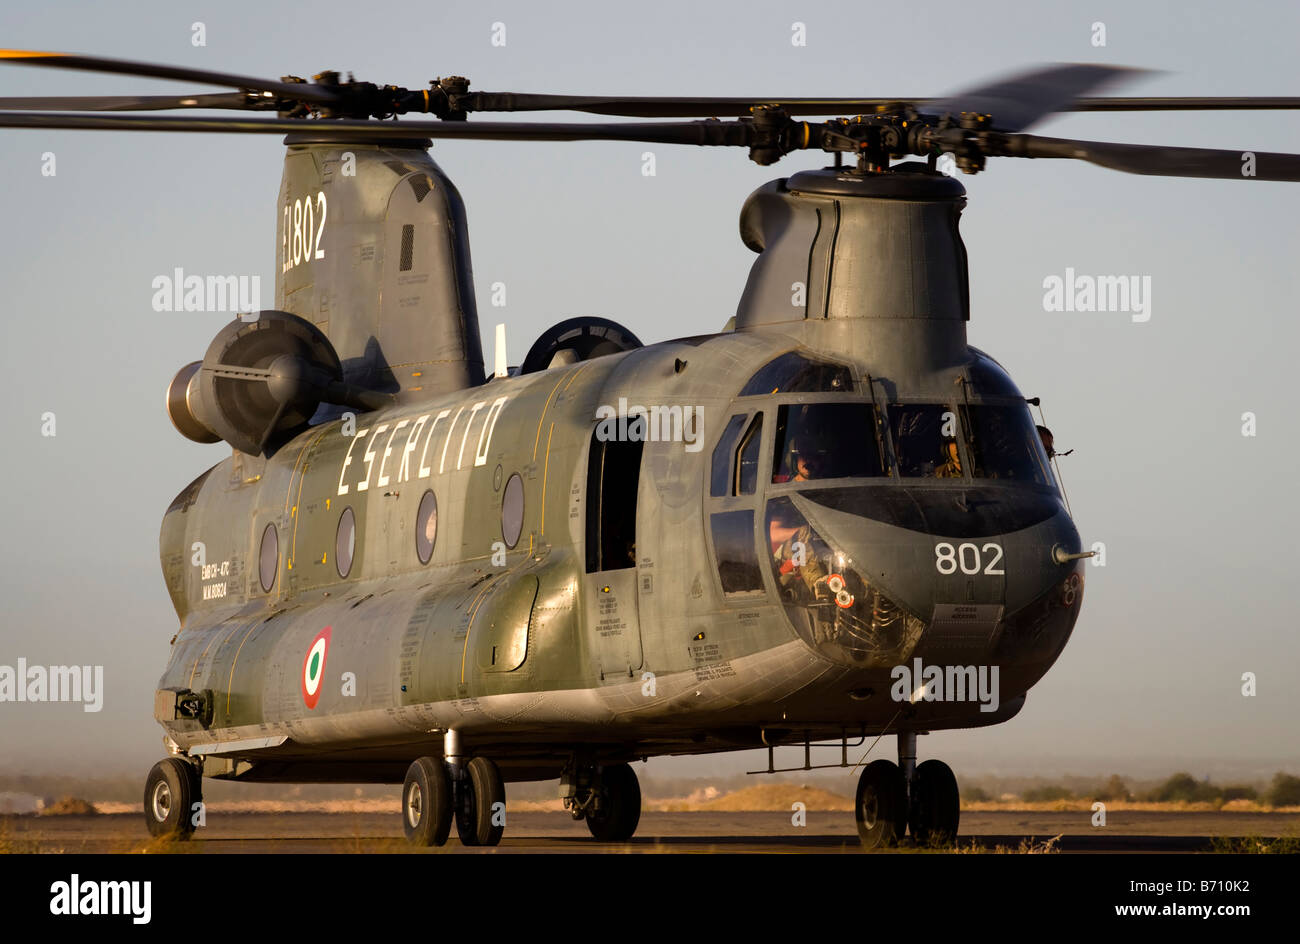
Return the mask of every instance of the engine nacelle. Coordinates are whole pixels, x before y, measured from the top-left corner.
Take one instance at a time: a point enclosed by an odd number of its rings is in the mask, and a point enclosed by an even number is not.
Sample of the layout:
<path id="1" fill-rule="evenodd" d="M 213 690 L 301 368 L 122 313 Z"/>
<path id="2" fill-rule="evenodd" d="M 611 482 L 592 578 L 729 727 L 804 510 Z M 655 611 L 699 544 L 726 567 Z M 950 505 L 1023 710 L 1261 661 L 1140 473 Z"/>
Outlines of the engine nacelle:
<path id="1" fill-rule="evenodd" d="M 642 347 L 642 342 L 630 331 L 612 320 L 593 316 L 584 316 L 565 320 L 553 326 L 541 335 L 530 349 L 521 366 L 520 373 L 530 373 Z"/>
<path id="2" fill-rule="evenodd" d="M 251 455 L 268 455 L 303 429 L 322 402 L 355 402 L 360 392 L 343 386 L 340 360 L 325 335 L 311 323 L 287 312 L 268 310 L 257 313 L 256 319 L 232 321 L 215 336 L 202 361 L 183 366 L 169 386 L 166 401 L 168 413 L 177 430 L 192 441 L 210 443 L 224 440 L 235 449 Z"/>

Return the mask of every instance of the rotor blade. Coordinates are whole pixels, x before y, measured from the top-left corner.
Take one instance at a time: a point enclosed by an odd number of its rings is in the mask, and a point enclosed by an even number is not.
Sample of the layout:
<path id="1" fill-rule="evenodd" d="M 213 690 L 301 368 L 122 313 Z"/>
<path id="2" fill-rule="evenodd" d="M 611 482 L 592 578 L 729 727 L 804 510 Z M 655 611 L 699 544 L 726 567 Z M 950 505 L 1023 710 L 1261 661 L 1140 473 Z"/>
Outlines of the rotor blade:
<path id="1" fill-rule="evenodd" d="M 778 105 L 791 116 L 833 116 L 874 114 L 910 105 L 925 113 L 943 113 L 944 99 L 901 97 L 887 98 L 721 97 L 587 96 L 485 92 L 473 91 L 457 98 L 457 105 L 469 113 L 566 110 L 617 117 L 670 118 L 747 117 L 758 105 Z M 1058 110 L 1080 112 L 1259 110 L 1300 109 L 1300 97 L 1089 97 L 1070 100 Z M 998 118 L 998 126 L 1003 127 L 1004 119 Z M 992 111 L 996 118 L 1001 111 Z"/>
<path id="2" fill-rule="evenodd" d="M 1000 131 L 1013 132 L 1022 131 L 1047 115 L 1067 109 L 1081 94 L 1139 76 L 1144 70 L 1092 64 L 1050 66 L 1020 73 L 987 85 L 960 92 L 920 109 L 924 114 L 958 116 L 963 112 L 991 115 L 993 127 Z"/>
<path id="3" fill-rule="evenodd" d="M 1266 110 L 1289 110 L 1300 109 L 1300 97 L 1276 97 L 1108 97 L 1076 99 L 1062 111 L 1089 112 L 1166 111 Z"/>
<path id="4" fill-rule="evenodd" d="M 994 148 L 981 148 L 989 155 L 1083 160 L 1099 166 L 1134 174 L 1215 179 L 1236 179 L 1278 181 L 1300 181 L 1300 155 L 1277 153 L 1157 146 L 1083 141 L 1014 134 L 1001 136 Z"/>
<path id="5" fill-rule="evenodd" d="M 612 140 L 709 146 L 749 146 L 754 141 L 754 129 L 751 123 L 712 121 L 649 123 L 578 123 L 385 121 L 265 119 L 183 116 L 84 115 L 55 113 L 0 113 L 0 127 L 23 128 L 39 127 L 66 130 L 120 130 L 174 132 L 306 134 L 335 139 L 384 140 L 422 138 L 549 141 Z"/>
<path id="6" fill-rule="evenodd" d="M 195 108 L 222 108 L 245 109 L 249 103 L 245 93 L 232 92 L 182 96 L 93 96 L 0 98 L 0 111 L 144 111 Z M 268 108 L 275 107 L 275 99 L 268 99 Z"/>
<path id="7" fill-rule="evenodd" d="M 339 97 L 333 92 L 317 85 L 266 80 L 233 74 L 131 61 L 53 52 L 0 49 L 0 63 L 78 70 L 92 72 L 195 82 L 271 93 L 290 99 L 321 104 L 334 104 Z"/>
<path id="8" fill-rule="evenodd" d="M 656 118 L 673 118 L 748 117 L 755 106 L 778 105 L 789 115 L 823 115 L 828 116 L 868 114 L 897 106 L 907 100 L 880 98 L 789 98 L 733 97 L 727 98 L 632 96 L 590 96 L 481 92 L 470 92 L 457 98 L 457 104 L 469 112 L 520 112 L 564 110 L 621 117 Z"/>
<path id="9" fill-rule="evenodd" d="M 527 112 L 565 110 L 616 117 L 669 118 L 747 117 L 757 105 L 779 105 L 787 114 L 802 116 L 822 115 L 873 114 L 909 104 L 922 109 L 935 100 L 886 98 L 737 98 L 601 97 L 479 92 L 470 92 L 457 102 L 469 112 Z M 183 96 L 97 96 L 0 98 L 0 111 L 145 111 L 179 109 L 247 109 L 250 103 L 244 93 L 208 93 Z M 1078 98 L 1063 111 L 1086 112 L 1254 110 L 1300 110 L 1300 97 L 1191 97 L 1149 98 Z M 276 107 L 275 97 L 267 97 L 264 106 L 268 111 Z"/>

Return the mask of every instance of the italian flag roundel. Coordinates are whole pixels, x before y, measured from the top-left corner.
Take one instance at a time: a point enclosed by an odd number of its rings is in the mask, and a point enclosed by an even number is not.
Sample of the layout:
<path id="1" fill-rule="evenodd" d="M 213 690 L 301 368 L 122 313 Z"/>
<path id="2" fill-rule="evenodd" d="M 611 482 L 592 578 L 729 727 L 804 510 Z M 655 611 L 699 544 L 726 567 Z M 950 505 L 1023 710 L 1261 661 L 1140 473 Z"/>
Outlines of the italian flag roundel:
<path id="1" fill-rule="evenodd" d="M 320 695 L 330 638 L 331 628 L 327 626 L 313 641 L 306 654 L 302 668 L 301 689 L 305 705 L 309 709 L 315 709 Z"/>

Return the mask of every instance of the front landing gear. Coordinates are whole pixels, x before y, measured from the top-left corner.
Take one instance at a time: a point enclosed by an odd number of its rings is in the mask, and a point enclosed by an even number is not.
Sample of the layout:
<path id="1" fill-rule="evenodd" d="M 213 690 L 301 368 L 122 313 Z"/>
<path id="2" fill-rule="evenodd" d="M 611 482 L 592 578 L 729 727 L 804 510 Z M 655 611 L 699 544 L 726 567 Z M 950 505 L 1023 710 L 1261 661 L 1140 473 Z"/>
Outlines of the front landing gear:
<path id="1" fill-rule="evenodd" d="M 958 785 L 952 770 L 942 761 L 930 759 L 920 764 L 916 769 L 913 781 L 909 825 L 914 841 L 919 844 L 952 844 L 956 839 L 960 816 L 960 805 Z"/>
<path id="2" fill-rule="evenodd" d="M 152 766 L 146 781 L 143 804 L 147 828 L 152 836 L 188 840 L 194 832 L 194 805 L 202 801 L 201 772 L 195 763 L 176 757 L 168 757 Z"/>
<path id="3" fill-rule="evenodd" d="M 456 785 L 455 819 L 459 838 L 464 846 L 495 846 L 499 844 L 505 828 L 505 792 L 504 783 L 496 764 L 484 757 L 476 756 L 468 761 Z"/>
<path id="4" fill-rule="evenodd" d="M 407 772 L 402 795 L 403 826 L 406 837 L 413 844 L 425 846 L 441 846 L 446 843 L 454 819 L 461 843 L 466 846 L 497 846 L 503 836 L 506 815 L 504 781 L 496 764 L 486 757 L 476 756 L 466 761 L 461 751 L 459 735 L 454 728 L 444 734 L 444 755 L 440 757 L 423 756 L 413 762 Z"/>
<path id="5" fill-rule="evenodd" d="M 855 807 L 859 835 L 865 848 L 874 849 L 897 845 L 908 831 L 916 845 L 944 845 L 956 841 L 960 817 L 960 801 L 957 781 L 951 769 L 941 761 L 932 759 L 916 765 L 916 732 L 905 732 L 898 735 L 899 764 L 879 759 L 868 765 L 860 776 Z"/>
<path id="6" fill-rule="evenodd" d="M 452 784 L 443 759 L 425 756 L 413 761 L 406 775 L 402 795 L 403 826 L 407 840 L 416 846 L 443 846 L 448 839 L 453 813 Z"/>
<path id="7" fill-rule="evenodd" d="M 877 760 L 866 766 L 860 776 L 855 805 L 855 812 L 859 834 L 864 848 L 877 849 L 896 845 L 904 836 L 907 826 L 907 794 L 906 783 L 900 768 L 890 761 Z"/>

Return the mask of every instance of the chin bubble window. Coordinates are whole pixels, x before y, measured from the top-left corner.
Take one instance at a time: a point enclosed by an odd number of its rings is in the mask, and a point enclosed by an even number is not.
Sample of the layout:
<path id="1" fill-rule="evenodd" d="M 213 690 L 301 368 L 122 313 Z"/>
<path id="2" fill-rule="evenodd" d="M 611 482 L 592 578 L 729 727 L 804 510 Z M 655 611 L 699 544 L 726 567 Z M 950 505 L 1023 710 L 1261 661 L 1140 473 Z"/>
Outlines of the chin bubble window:
<path id="1" fill-rule="evenodd" d="M 349 575 L 354 558 L 356 538 L 355 516 L 352 507 L 347 507 L 340 516 L 336 532 L 335 560 L 337 573 L 341 578 L 345 578 Z"/>
<path id="2" fill-rule="evenodd" d="M 431 557 L 436 542 L 438 513 L 436 496 L 432 490 L 428 490 L 422 495 L 416 518 L 416 543 L 417 553 L 421 564 L 427 564 Z"/>

